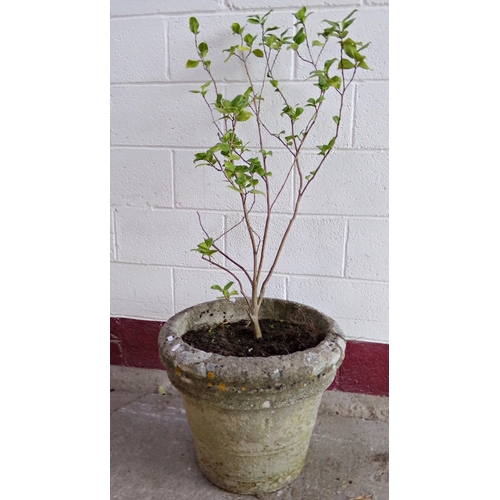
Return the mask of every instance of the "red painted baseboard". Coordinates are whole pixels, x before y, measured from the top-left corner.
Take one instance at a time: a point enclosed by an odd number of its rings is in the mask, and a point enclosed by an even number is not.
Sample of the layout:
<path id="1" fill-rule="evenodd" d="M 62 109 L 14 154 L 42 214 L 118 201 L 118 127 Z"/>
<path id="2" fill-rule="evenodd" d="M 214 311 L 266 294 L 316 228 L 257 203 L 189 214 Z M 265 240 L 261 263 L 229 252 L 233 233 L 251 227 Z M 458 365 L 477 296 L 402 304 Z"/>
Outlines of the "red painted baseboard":
<path id="1" fill-rule="evenodd" d="M 389 345 L 378 343 L 348 340 L 347 345 L 345 359 L 334 381 L 328 389 L 383 396 L 389 396 Z M 164 322 L 122 318 L 111 318 L 111 329 L 110 356 L 112 365 L 152 369 L 164 369 L 159 358 L 157 341 L 159 332 Z"/>

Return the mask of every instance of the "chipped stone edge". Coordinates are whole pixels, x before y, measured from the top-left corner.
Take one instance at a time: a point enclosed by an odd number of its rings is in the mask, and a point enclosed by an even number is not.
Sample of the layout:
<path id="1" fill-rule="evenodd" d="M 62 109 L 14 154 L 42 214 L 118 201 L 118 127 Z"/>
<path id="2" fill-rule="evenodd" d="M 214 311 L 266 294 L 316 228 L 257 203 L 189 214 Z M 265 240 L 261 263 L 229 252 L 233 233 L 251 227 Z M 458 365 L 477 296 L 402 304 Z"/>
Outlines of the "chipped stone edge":
<path id="1" fill-rule="evenodd" d="M 389 401 L 388 397 L 343 392 L 339 391 L 324 391 L 318 414 L 330 414 L 344 417 L 385 422 L 389 421 Z M 168 378 L 166 370 L 158 370 L 128 367 L 110 365 L 110 372 L 111 389 L 142 394 L 158 394 L 158 389 L 161 385 L 167 394 L 179 394 Z"/>

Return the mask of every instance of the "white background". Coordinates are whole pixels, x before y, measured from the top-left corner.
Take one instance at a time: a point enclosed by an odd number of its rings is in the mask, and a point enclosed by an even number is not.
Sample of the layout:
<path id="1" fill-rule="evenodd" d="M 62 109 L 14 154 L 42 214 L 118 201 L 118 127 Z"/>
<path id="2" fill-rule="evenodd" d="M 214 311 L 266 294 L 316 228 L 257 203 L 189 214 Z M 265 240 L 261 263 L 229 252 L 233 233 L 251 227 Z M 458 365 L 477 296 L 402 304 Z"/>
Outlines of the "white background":
<path id="1" fill-rule="evenodd" d="M 55 499 L 83 499 L 107 497 L 109 490 L 109 216 L 109 9 L 102 1 L 70 6 L 66 3 L 12 2 L 3 7 L 0 30 L 2 58 L 2 198 L 2 365 L 2 453 L 4 472 L 1 489 L 5 498 L 37 498 L 42 490 Z M 499 249 L 498 232 L 498 84 L 494 75 L 497 31 L 495 11 L 482 5 L 461 8 L 429 2 L 397 3 L 391 7 L 391 364 L 390 369 L 391 397 L 391 498 L 408 500 L 489 498 L 498 492 L 496 455 L 500 445 L 497 410 L 499 333 L 498 318 Z"/>

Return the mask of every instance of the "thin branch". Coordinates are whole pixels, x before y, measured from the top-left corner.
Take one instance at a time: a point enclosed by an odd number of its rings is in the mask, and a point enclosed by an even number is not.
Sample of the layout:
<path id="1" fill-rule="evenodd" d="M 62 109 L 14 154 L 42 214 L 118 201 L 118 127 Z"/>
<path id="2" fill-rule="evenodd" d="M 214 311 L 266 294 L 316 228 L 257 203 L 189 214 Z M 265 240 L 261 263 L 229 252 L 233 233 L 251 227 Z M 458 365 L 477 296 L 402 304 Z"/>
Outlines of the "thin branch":
<path id="1" fill-rule="evenodd" d="M 209 257 L 203 256 L 202 255 L 202 260 L 208 262 L 212 265 L 219 268 L 224 271 L 230 275 L 238 282 L 238 286 L 240 290 L 240 292 L 242 296 L 245 300 L 247 304 L 249 310 L 251 310 L 251 306 L 250 301 L 244 290 L 244 288 L 239 278 L 233 271 L 226 267 L 216 262 L 211 260 Z"/>
<path id="2" fill-rule="evenodd" d="M 246 276 L 250 283 L 252 283 L 252 278 L 243 266 L 226 254 L 221 248 L 216 245 L 212 243 L 213 248 L 221 255 L 241 270 Z M 200 214 L 197 212 L 199 223 L 203 232 L 207 238 L 211 238 L 205 229 L 202 223 Z M 203 260 L 205 260 L 218 267 L 222 267 L 222 265 L 208 258 Z M 218 239 L 222 236 L 228 232 L 222 234 Z M 201 257 L 204 258 L 206 256 Z"/>

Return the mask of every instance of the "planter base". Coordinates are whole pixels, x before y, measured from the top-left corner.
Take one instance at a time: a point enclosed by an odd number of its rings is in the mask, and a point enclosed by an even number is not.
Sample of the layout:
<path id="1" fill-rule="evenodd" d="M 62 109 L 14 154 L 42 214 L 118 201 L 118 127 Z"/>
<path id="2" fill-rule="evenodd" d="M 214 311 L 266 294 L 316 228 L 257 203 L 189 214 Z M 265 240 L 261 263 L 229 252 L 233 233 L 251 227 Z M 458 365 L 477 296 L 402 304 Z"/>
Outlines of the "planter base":
<path id="1" fill-rule="evenodd" d="M 190 427 L 193 434 L 198 459 L 201 470 L 210 481 L 223 489 L 239 494 L 271 493 L 284 487 L 299 476 L 305 462 L 311 434 L 314 426 L 321 399 L 321 395 L 289 406 L 274 409 L 264 408 L 241 410 L 229 410 L 208 406 L 188 397 L 183 398 Z"/>

